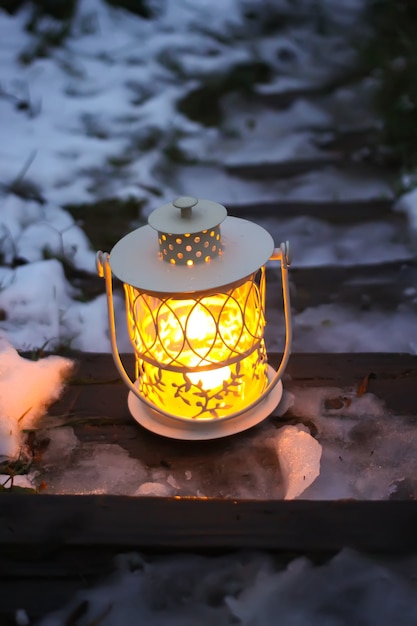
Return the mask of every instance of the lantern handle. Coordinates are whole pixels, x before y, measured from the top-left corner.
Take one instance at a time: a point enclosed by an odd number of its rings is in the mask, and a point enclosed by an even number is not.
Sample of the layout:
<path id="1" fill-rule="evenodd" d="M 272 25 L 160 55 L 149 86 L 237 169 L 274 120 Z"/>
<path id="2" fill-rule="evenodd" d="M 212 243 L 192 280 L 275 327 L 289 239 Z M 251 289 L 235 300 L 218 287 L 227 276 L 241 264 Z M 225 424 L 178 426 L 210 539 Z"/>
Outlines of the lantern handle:
<path id="1" fill-rule="evenodd" d="M 137 389 L 127 373 L 121 360 L 119 350 L 117 345 L 116 330 L 113 299 L 112 280 L 112 274 L 109 260 L 110 258 L 110 254 L 106 252 L 98 251 L 96 257 L 96 266 L 99 277 L 104 278 L 105 279 L 107 302 L 108 321 L 110 334 L 110 339 L 113 359 L 117 369 L 122 379 L 132 392 L 139 397 Z"/>
<path id="2" fill-rule="evenodd" d="M 286 337 L 284 350 L 280 365 L 268 385 L 259 397 L 248 406 L 228 416 L 227 419 L 237 417 L 258 405 L 280 381 L 291 354 L 292 334 L 292 329 L 290 303 L 290 294 L 288 274 L 288 267 L 291 262 L 291 255 L 289 241 L 280 244 L 280 248 L 275 248 L 269 260 L 274 261 L 279 260 L 281 266 L 283 298 L 285 322 Z M 99 251 L 96 257 L 97 271 L 99 276 L 105 279 L 107 300 L 108 319 L 113 360 L 120 375 L 124 382 L 139 400 L 145 404 L 151 409 L 156 410 L 167 417 L 178 419 L 178 416 L 172 414 L 159 407 L 157 409 L 140 394 L 136 386 L 127 373 L 121 360 L 117 344 L 116 329 L 114 313 L 112 282 L 112 273 L 110 265 L 110 253 Z"/>
<path id="3" fill-rule="evenodd" d="M 268 386 L 261 396 L 262 399 L 266 393 L 274 388 L 281 378 L 286 367 L 291 354 L 292 340 L 292 325 L 291 316 L 290 291 L 288 273 L 288 268 L 291 264 L 292 258 L 292 252 L 288 241 L 281 243 L 279 248 L 275 248 L 270 258 L 271 261 L 279 260 L 281 265 L 282 286 L 285 324 L 285 333 L 286 335 L 284 351 L 279 367 Z"/>

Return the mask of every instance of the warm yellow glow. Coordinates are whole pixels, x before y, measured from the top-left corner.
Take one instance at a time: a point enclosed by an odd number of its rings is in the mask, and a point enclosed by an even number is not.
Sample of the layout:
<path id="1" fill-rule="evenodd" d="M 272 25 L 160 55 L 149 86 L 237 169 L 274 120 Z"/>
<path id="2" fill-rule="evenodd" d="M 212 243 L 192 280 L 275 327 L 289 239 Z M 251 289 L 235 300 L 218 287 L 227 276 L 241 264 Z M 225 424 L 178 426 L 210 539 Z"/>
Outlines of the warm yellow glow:
<path id="1" fill-rule="evenodd" d="M 265 353 L 263 338 L 264 324 L 264 276 L 262 271 L 259 285 L 251 278 L 231 290 L 193 299 L 161 298 L 141 292 L 125 284 L 128 306 L 128 319 L 131 338 L 136 353 L 138 370 L 140 374 L 139 388 L 141 393 L 156 406 L 185 418 L 211 419 L 226 416 L 250 404 L 264 389 L 267 383 Z"/>
<path id="2" fill-rule="evenodd" d="M 227 366 L 212 370 L 195 373 L 189 373 L 188 377 L 194 385 L 198 386 L 201 384 L 202 389 L 208 391 L 212 389 L 218 388 L 226 381 L 230 378 L 231 373 L 230 368 Z"/>

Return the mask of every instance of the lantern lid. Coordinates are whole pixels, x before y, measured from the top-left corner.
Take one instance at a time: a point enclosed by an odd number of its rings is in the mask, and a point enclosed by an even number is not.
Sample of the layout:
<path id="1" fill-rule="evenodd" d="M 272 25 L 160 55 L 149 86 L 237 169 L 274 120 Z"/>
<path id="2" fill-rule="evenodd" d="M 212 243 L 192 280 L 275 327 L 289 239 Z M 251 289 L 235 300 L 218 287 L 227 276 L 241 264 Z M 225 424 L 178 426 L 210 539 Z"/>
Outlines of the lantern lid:
<path id="1" fill-rule="evenodd" d="M 121 239 L 112 249 L 110 255 L 110 264 L 113 274 L 123 282 L 143 291 L 158 294 L 170 294 L 181 295 L 194 294 L 220 288 L 237 282 L 244 279 L 260 269 L 269 260 L 274 248 L 274 242 L 270 234 L 262 227 L 247 220 L 228 216 L 223 218 L 221 229 L 222 250 L 221 254 L 202 263 L 196 263 L 191 266 L 167 263 L 163 259 L 158 247 L 158 236 L 154 229 L 161 225 L 164 229 L 168 226 L 164 216 L 160 222 L 161 209 L 172 211 L 179 217 L 172 219 L 182 221 L 180 210 L 173 203 L 157 209 L 149 218 L 149 225 L 138 228 Z M 215 205 L 208 228 L 213 227 L 213 214 L 217 223 L 227 211 L 222 205 L 206 200 L 199 200 L 192 208 L 205 208 Z M 196 214 L 196 223 L 207 225 L 207 213 Z M 190 229 L 176 231 L 176 235 L 188 233 Z M 154 215 L 159 212 L 155 220 Z"/>
<path id="2" fill-rule="evenodd" d="M 189 233 L 192 234 L 218 226 L 227 216 L 227 209 L 222 205 L 213 201 L 186 196 L 182 196 L 170 203 L 163 205 L 155 210 L 149 215 L 148 222 L 150 226 L 161 233 L 168 233 L 172 235 L 177 235 Z"/>

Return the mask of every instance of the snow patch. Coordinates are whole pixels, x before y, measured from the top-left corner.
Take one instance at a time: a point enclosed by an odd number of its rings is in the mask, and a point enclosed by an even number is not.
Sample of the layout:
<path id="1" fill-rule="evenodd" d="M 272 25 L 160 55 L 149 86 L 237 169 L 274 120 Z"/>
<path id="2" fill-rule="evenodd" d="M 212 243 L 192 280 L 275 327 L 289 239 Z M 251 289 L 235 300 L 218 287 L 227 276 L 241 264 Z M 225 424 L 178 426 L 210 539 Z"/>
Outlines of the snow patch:
<path id="1" fill-rule="evenodd" d="M 52 356 L 36 361 L 32 361 L 20 357 L 16 351 L 4 338 L 0 338 L 0 456 L 13 457 L 17 455 L 22 444 L 21 439 L 22 430 L 32 427 L 40 416 L 44 414 L 46 407 L 57 399 L 62 392 L 64 381 L 71 373 L 74 363 L 68 359 L 56 356 Z"/>

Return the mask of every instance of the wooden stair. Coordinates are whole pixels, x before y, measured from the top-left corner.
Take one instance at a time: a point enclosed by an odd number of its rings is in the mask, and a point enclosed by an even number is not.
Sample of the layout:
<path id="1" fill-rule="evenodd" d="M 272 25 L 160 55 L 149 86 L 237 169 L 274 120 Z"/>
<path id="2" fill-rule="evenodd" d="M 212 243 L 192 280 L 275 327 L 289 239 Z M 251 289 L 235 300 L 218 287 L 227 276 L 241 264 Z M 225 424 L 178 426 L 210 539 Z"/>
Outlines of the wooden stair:
<path id="1" fill-rule="evenodd" d="M 313 501 L 245 500 L 185 497 L 135 497 L 104 495 L 49 495 L 45 493 L 31 496 L 10 494 L 0 494 L 0 624 L 14 624 L 13 616 L 18 608 L 25 608 L 31 618 L 35 620 L 62 606 L 71 599 L 76 591 L 83 590 L 113 571 L 115 554 L 134 551 L 154 555 L 179 552 L 222 554 L 242 549 L 267 550 L 279 555 L 284 564 L 298 555 L 308 553 L 312 559 L 322 560 L 346 546 L 381 556 L 417 553 L 417 502 L 412 500 L 361 501 L 357 500 Z M 50 415 L 61 421 L 63 414 L 81 442 L 117 444 L 151 467 L 169 466 L 171 472 L 190 468 L 203 477 L 216 470 L 220 455 L 225 466 L 222 477 L 227 478 L 227 462 L 233 463 L 233 446 L 250 445 L 251 430 L 218 441 L 188 442 L 169 440 L 144 430 L 131 417 L 127 408 L 127 389 L 118 376 L 110 354 L 73 354 L 78 363 L 77 376 L 64 395 L 50 410 Z M 387 410 L 415 421 L 415 392 L 417 380 L 417 356 L 382 354 L 294 354 L 289 363 L 285 385 L 288 390 L 300 387 L 359 388 L 367 376 L 368 391 L 384 401 Z M 125 354 L 123 358 L 128 371 L 133 371 L 133 357 Z M 279 427 L 282 418 L 273 415 L 270 419 Z M 270 354 L 271 362 L 276 365 L 280 355 Z"/>

